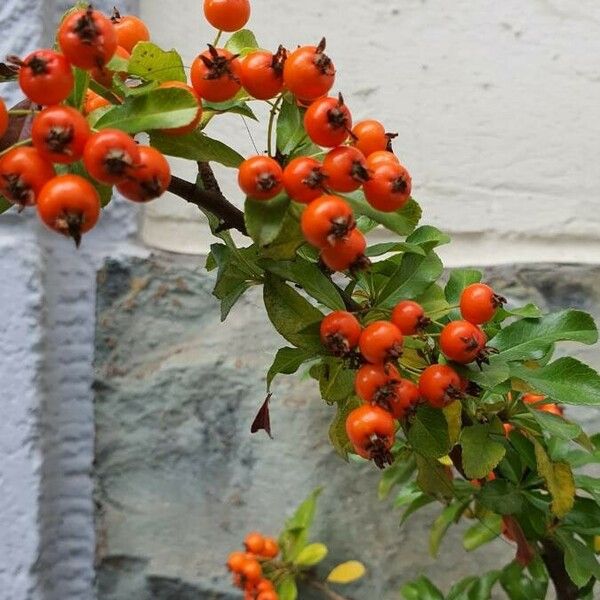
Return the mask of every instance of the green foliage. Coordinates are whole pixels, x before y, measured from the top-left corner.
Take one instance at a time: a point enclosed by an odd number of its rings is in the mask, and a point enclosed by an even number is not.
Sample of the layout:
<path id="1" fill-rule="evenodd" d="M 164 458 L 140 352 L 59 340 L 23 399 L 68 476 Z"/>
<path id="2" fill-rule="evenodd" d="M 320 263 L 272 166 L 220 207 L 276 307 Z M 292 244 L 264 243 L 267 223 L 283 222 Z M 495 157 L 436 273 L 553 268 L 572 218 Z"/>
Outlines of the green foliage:
<path id="1" fill-rule="evenodd" d="M 181 57 L 176 50 L 165 51 L 160 48 L 151 42 L 139 42 L 134 48 L 129 60 L 128 71 L 130 75 L 135 76 L 148 81 L 156 81 L 160 82 L 175 81 L 187 82 L 187 78 Z"/>
<path id="2" fill-rule="evenodd" d="M 435 459 L 443 456 L 447 454 L 451 446 L 448 429 L 448 423 L 442 411 L 424 405 L 419 407 L 411 423 L 408 435 L 408 440 L 415 452 L 425 457 Z"/>
<path id="3" fill-rule="evenodd" d="M 299 348 L 284 347 L 278 350 L 273 363 L 270 368 L 267 374 L 267 386 L 269 392 L 273 381 L 277 374 L 293 374 L 299 369 L 301 365 L 315 356 L 314 352 L 310 350 Z"/>
<path id="4" fill-rule="evenodd" d="M 234 33 L 227 41 L 224 47 L 234 54 L 244 55 L 253 50 L 258 48 L 259 45 L 253 32 L 247 29 L 243 29 Z"/>
<path id="5" fill-rule="evenodd" d="M 489 423 L 467 426 L 462 431 L 460 441 L 462 449 L 462 463 L 466 476 L 471 479 L 482 479 L 500 463 L 506 453 L 505 446 L 498 440 L 503 438 L 503 430 L 500 421 L 496 419 Z"/>
<path id="6" fill-rule="evenodd" d="M 282 556 L 284 560 L 294 561 L 299 557 L 302 550 L 306 547 L 309 531 L 314 519 L 318 497 L 322 493 L 322 488 L 317 488 L 299 506 L 292 517 L 286 522 L 285 527 L 279 539 Z"/>
<path id="7" fill-rule="evenodd" d="M 247 229 L 249 234 L 259 247 L 265 247 L 272 243 L 277 237 L 280 232 L 283 225 L 284 218 L 288 210 L 290 202 L 289 198 L 285 194 L 281 194 L 272 200 L 264 201 L 256 200 L 248 198 L 245 203 L 245 220 Z"/>
<path id="8" fill-rule="evenodd" d="M 124 99 L 123 103 L 115 106 L 104 113 L 95 123 L 96 129 L 118 128 L 129 133 L 134 133 L 156 129 L 176 128 L 188 125 L 193 121 L 197 114 L 197 102 L 187 90 L 175 88 L 163 89 L 153 89 L 142 95 L 129 96 Z"/>

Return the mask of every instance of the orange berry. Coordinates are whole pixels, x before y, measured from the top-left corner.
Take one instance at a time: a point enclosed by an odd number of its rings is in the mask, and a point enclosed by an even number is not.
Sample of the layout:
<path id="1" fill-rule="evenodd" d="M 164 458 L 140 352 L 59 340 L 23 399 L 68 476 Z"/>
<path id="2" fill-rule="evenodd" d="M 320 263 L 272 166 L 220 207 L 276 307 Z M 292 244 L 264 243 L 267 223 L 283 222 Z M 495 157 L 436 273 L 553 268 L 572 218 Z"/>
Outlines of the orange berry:
<path id="1" fill-rule="evenodd" d="M 265 539 L 260 533 L 256 532 L 250 532 L 246 537 L 244 543 L 247 550 L 251 553 L 257 555 L 261 555 L 264 549 L 265 543 Z"/>
<path id="2" fill-rule="evenodd" d="M 262 556 L 269 558 L 275 558 L 279 553 L 279 546 L 277 541 L 273 538 L 268 537 L 264 539 L 264 547 L 262 552 Z"/>

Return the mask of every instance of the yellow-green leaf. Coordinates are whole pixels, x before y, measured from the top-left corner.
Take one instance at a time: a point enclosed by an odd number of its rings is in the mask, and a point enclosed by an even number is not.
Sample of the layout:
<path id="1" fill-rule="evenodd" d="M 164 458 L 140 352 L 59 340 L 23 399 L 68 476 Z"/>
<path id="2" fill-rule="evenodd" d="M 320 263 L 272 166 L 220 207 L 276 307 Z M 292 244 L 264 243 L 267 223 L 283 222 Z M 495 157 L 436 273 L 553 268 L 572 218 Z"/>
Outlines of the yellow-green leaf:
<path id="1" fill-rule="evenodd" d="M 353 560 L 355 561 L 349 561 L 338 565 L 328 574 L 327 581 L 331 583 L 346 584 L 351 583 L 363 577 L 366 572 L 365 566 L 361 562 Z"/>
<path id="2" fill-rule="evenodd" d="M 456 400 L 444 408 L 442 408 L 448 424 L 448 434 L 452 445 L 456 444 L 460 436 L 462 421 L 462 405 L 460 401 Z"/>
<path id="3" fill-rule="evenodd" d="M 551 507 L 553 514 L 560 518 L 564 517 L 573 507 L 575 499 L 575 486 L 574 477 L 570 465 L 565 462 L 557 462 L 553 463 L 541 444 L 534 439 L 534 445 L 538 471 L 545 481 L 548 489 L 553 499 Z"/>
<path id="4" fill-rule="evenodd" d="M 323 543 L 314 543 L 304 547 L 294 562 L 297 565 L 308 567 L 315 565 L 322 561 L 328 555 L 328 549 Z"/>

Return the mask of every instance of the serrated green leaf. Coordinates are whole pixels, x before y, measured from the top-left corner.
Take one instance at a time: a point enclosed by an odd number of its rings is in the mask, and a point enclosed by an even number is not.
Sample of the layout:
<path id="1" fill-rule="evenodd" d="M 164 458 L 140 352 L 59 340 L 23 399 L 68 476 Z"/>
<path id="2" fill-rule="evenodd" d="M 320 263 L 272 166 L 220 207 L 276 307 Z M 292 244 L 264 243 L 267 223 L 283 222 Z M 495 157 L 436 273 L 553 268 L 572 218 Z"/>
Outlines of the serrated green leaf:
<path id="1" fill-rule="evenodd" d="M 314 351 L 298 348 L 285 347 L 278 350 L 273 363 L 269 369 L 267 376 L 267 390 L 270 391 L 273 380 L 279 374 L 293 374 L 299 369 L 301 365 L 315 356 Z"/>
<path id="2" fill-rule="evenodd" d="M 184 89 L 172 88 L 158 88 L 141 95 L 127 97 L 122 104 L 114 106 L 100 117 L 95 124 L 96 129 L 116 128 L 129 133 L 180 127 L 190 124 L 196 117 L 198 108 L 197 102 L 189 92 Z M 177 140 L 177 135 L 172 137 Z"/>
<path id="3" fill-rule="evenodd" d="M 440 276 L 443 271 L 443 264 L 437 255 L 433 252 L 429 252 L 426 256 L 421 256 L 414 254 L 405 254 L 399 266 L 389 279 L 387 283 L 378 295 L 377 305 L 386 308 L 391 308 L 404 299 L 413 299 L 424 293 Z"/>
<path id="4" fill-rule="evenodd" d="M 349 413 L 361 404 L 359 400 L 355 397 L 349 397 L 346 401 L 337 403 L 337 411 L 329 429 L 329 438 L 332 445 L 335 450 L 344 460 L 348 460 L 348 453 L 353 450 L 352 445 L 349 440 L 346 431 L 346 420 Z"/>
<path id="5" fill-rule="evenodd" d="M 496 513 L 510 515 L 518 514 L 522 511 L 524 500 L 520 490 L 515 485 L 508 481 L 500 479 L 497 479 L 483 484 L 477 495 L 477 497 L 482 506 Z"/>
<path id="6" fill-rule="evenodd" d="M 198 162 L 216 162 L 228 167 L 237 168 L 245 160 L 239 153 L 220 141 L 213 139 L 198 131 L 179 136 L 171 136 L 155 131 L 150 134 L 150 144 L 166 155 L 187 159 Z"/>
<path id="7" fill-rule="evenodd" d="M 502 516 L 488 511 L 480 520 L 480 521 L 466 530 L 463 536 L 463 545 L 466 551 L 472 551 L 494 540 L 501 535 L 502 527 Z"/>
<path id="8" fill-rule="evenodd" d="M 247 29 L 242 29 L 235 32 L 227 41 L 224 47 L 232 53 L 235 54 L 243 54 L 245 50 L 251 51 L 253 49 L 257 49 L 259 46 L 255 36 L 253 32 Z"/>
<path id="9" fill-rule="evenodd" d="M 449 451 L 451 446 L 448 429 L 448 423 L 442 411 L 425 405 L 420 405 L 411 421 L 408 433 L 408 440 L 415 451 L 425 457 L 436 459 L 446 455 Z"/>
<path id="10" fill-rule="evenodd" d="M 573 507 L 575 499 L 575 484 L 573 474 L 571 468 L 568 463 L 562 462 L 553 462 L 548 455 L 543 447 L 537 440 L 533 439 L 538 472 L 544 480 L 549 492 L 552 497 L 551 509 L 554 515 L 561 518 L 568 514 Z"/>
<path id="11" fill-rule="evenodd" d="M 344 400 L 354 394 L 355 371 L 347 367 L 343 360 L 332 357 L 326 357 L 322 360 L 319 381 L 319 386 L 322 399 L 331 404 Z"/>
<path id="12" fill-rule="evenodd" d="M 297 257 L 295 261 L 285 261 L 263 260 L 260 264 L 267 270 L 286 280 L 291 281 L 299 285 L 311 296 L 324 305 L 333 310 L 345 310 L 345 305 L 343 299 L 333 283 L 322 271 L 317 265 Z"/>
<path id="13" fill-rule="evenodd" d="M 438 554 L 440 545 L 443 538 L 451 525 L 459 520 L 469 503 L 468 499 L 467 501 L 455 502 L 446 507 L 439 516 L 435 520 L 430 532 L 429 543 L 429 551 L 431 556 L 436 557 Z"/>
<path id="14" fill-rule="evenodd" d="M 165 51 L 152 42 L 139 42 L 134 48 L 129 60 L 128 71 L 129 74 L 147 80 L 163 82 L 172 81 L 176 81 L 187 82 L 187 79 L 182 59 L 176 50 Z"/>
<path id="15" fill-rule="evenodd" d="M 596 579 L 600 579 L 600 567 L 593 550 L 578 540 L 570 533 L 559 530 L 556 533 L 557 540 L 564 551 L 564 559 L 567 572 L 572 581 L 579 587 L 585 586 L 593 575 Z"/>
<path id="16" fill-rule="evenodd" d="M 583 433 L 581 428 L 578 424 L 568 421 L 562 417 L 532 407 L 528 407 L 529 413 L 541 427 L 542 431 L 566 440 L 570 440 L 575 439 Z"/>
<path id="17" fill-rule="evenodd" d="M 468 479 L 483 479 L 498 465 L 505 455 L 506 448 L 497 440 L 504 437 L 502 424 L 497 418 L 490 423 L 473 425 L 466 427 L 462 430 L 460 441 L 462 452 L 463 467 Z"/>
<path id="18" fill-rule="evenodd" d="M 308 567 L 313 566 L 321 562 L 328 555 L 328 549 L 323 543 L 313 543 L 305 546 L 294 561 L 294 564 L 304 567 Z"/>
<path id="19" fill-rule="evenodd" d="M 363 215 L 384 226 L 389 230 L 400 235 L 405 236 L 410 235 L 416 227 L 421 217 L 421 209 L 415 200 L 411 199 L 400 211 L 387 213 L 375 210 L 366 201 L 362 192 L 354 192 L 356 193 L 342 195 L 342 197 L 348 201 L 356 215 Z"/>
<path id="20" fill-rule="evenodd" d="M 420 455 L 416 455 L 417 475 L 416 482 L 420 490 L 429 496 L 439 499 L 443 498 L 448 499 L 453 498 L 454 494 L 453 484 L 451 472 L 436 459 L 428 458 Z"/>
<path id="21" fill-rule="evenodd" d="M 279 278 L 267 273 L 265 279 L 263 297 L 268 316 L 277 331 L 289 342 L 298 347 L 314 349 L 318 351 L 322 349 L 318 331 L 313 335 L 300 333 L 311 324 L 320 323 L 323 317 L 322 313 L 298 293 Z"/>
<path id="22" fill-rule="evenodd" d="M 511 375 L 527 382 L 537 391 L 557 402 L 566 404 L 595 406 L 600 405 L 600 375 L 590 367 L 572 357 L 563 357 L 541 368 L 531 369 L 521 365 L 511 365 Z"/>
<path id="23" fill-rule="evenodd" d="M 265 201 L 246 198 L 244 213 L 246 226 L 249 234 L 256 243 L 261 247 L 266 246 L 274 241 L 277 237 L 282 227 L 290 202 L 289 198 L 285 194 L 281 194 L 275 198 Z"/>
<path id="24" fill-rule="evenodd" d="M 425 576 L 420 576 L 420 577 L 404 585 L 401 589 L 401 593 L 405 600 L 444 600 L 444 596 L 440 590 Z"/>
<path id="25" fill-rule="evenodd" d="M 545 350 L 550 344 L 560 341 L 575 341 L 587 344 L 595 344 L 599 338 L 595 323 L 590 315 L 584 312 L 576 310 L 566 310 L 560 312 L 547 315 L 539 319 L 523 319 L 510 324 L 487 344 L 491 347 L 495 348 L 500 352 L 491 360 L 512 361 L 534 358 Z"/>

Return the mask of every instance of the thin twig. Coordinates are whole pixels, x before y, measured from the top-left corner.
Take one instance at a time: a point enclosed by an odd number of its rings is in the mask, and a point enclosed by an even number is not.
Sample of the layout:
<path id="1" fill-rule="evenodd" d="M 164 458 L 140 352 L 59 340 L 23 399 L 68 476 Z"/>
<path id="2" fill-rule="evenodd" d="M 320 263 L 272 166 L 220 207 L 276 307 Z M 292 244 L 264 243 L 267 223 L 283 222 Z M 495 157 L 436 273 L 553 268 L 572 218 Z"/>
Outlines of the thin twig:
<path id="1" fill-rule="evenodd" d="M 334 591 L 330 588 L 324 583 L 320 581 L 316 580 L 310 580 L 309 585 L 323 593 L 328 600 L 352 600 L 349 598 L 341 595 Z"/>
<path id="2" fill-rule="evenodd" d="M 222 225 L 221 229 L 235 229 L 245 235 L 248 235 L 245 224 L 243 212 L 227 200 L 219 191 L 209 190 L 204 190 L 192 183 L 175 176 L 173 176 L 168 190 L 183 199 L 195 205 L 212 213 L 220 220 Z"/>

